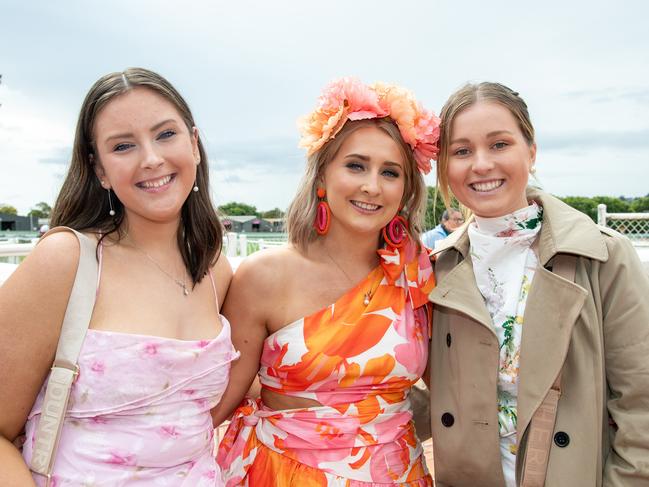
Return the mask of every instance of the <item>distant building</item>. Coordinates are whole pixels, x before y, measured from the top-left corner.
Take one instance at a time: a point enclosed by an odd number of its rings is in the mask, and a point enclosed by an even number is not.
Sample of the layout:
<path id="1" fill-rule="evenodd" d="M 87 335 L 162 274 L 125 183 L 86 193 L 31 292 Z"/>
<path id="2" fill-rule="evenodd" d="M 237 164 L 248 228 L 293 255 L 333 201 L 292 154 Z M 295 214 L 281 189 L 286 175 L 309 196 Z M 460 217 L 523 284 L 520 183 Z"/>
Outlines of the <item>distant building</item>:
<path id="1" fill-rule="evenodd" d="M 268 222 L 271 226 L 271 232 L 276 232 L 281 233 L 285 232 L 285 218 L 265 218 L 264 220 Z"/>
<path id="2" fill-rule="evenodd" d="M 253 215 L 249 216 L 223 216 L 222 223 L 227 231 L 239 233 L 266 232 L 273 232 L 272 225 L 268 220 L 258 218 Z"/>
<path id="3" fill-rule="evenodd" d="M 34 227 L 36 227 L 38 222 L 36 218 L 25 216 L 21 216 L 5 213 L 0 213 L 0 231 L 25 231 L 29 232 L 34 231 Z"/>

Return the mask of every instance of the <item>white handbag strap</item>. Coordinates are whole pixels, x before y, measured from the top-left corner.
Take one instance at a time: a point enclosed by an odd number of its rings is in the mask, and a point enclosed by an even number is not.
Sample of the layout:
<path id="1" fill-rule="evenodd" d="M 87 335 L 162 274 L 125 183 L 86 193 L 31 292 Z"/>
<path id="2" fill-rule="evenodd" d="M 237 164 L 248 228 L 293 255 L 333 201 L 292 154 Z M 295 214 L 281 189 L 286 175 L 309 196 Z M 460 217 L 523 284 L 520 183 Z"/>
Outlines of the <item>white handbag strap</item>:
<path id="1" fill-rule="evenodd" d="M 68 227 L 58 227 L 49 231 L 47 235 L 63 231 L 71 231 L 77 236 L 80 246 L 79 264 L 63 321 L 55 358 L 47 384 L 39 421 L 36 430 L 30 469 L 34 472 L 47 477 L 47 486 L 51 481 L 51 472 L 72 385 L 78 373 L 77 363 L 95 303 L 99 269 L 96 257 L 96 241 Z"/>

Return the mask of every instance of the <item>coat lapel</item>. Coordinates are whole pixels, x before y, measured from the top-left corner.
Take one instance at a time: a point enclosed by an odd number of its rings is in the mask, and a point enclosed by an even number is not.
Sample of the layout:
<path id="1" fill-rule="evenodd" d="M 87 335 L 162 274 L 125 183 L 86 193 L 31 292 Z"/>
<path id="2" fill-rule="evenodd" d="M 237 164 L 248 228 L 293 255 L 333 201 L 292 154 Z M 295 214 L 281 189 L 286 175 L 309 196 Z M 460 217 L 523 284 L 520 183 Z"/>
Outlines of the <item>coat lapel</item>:
<path id="1" fill-rule="evenodd" d="M 520 440 L 534 413 L 551 387 L 565 361 L 574 324 L 584 304 L 587 293 L 583 288 L 541 267 L 536 271 L 527 301 L 524 317 L 521 343 L 518 400 L 518 435 Z"/>
<path id="2" fill-rule="evenodd" d="M 443 257 L 442 255 L 436 264 L 436 275 L 439 268 L 453 267 L 448 273 L 442 272 L 443 276 L 439 280 L 437 285 L 429 295 L 430 301 L 437 305 L 446 307 L 465 314 L 489 329 L 496 338 L 491 318 L 486 307 L 484 300 L 476 284 L 471 259 L 467 257 L 454 267 L 455 261 L 452 257 L 453 253 L 459 259 L 459 254 L 455 252 L 447 252 Z"/>

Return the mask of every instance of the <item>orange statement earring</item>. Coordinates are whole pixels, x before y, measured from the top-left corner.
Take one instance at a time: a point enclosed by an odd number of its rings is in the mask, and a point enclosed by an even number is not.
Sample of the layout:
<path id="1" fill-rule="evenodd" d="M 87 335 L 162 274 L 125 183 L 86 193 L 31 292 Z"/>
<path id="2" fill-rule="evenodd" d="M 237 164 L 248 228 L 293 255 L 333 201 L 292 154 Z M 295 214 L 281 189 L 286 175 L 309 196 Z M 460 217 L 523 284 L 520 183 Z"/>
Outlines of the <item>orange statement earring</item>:
<path id="1" fill-rule="evenodd" d="M 400 248 L 404 246 L 408 239 L 408 223 L 406 219 L 398 213 L 383 229 L 383 237 L 386 243 L 391 246 L 396 248 Z"/>
<path id="2" fill-rule="evenodd" d="M 316 232 L 320 235 L 325 235 L 328 231 L 330 223 L 331 217 L 330 207 L 325 199 L 326 194 L 326 190 L 323 188 L 317 188 L 317 195 L 320 201 L 319 202 L 316 209 L 316 215 L 314 225 Z"/>

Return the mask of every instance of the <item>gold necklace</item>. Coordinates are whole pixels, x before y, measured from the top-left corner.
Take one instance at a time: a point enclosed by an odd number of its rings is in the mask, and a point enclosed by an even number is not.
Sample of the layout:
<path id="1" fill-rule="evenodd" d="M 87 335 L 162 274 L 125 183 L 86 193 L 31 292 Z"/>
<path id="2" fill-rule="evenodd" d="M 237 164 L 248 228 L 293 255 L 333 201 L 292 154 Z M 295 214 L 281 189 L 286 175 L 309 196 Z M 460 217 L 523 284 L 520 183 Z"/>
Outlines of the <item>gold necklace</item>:
<path id="1" fill-rule="evenodd" d="M 184 296 L 188 296 L 191 292 L 186 285 L 185 280 L 180 280 L 168 272 L 154 259 L 145 251 L 137 246 L 133 243 L 129 244 L 136 250 L 143 254 L 146 257 L 163 273 L 167 276 L 177 285 L 182 288 Z"/>
<path id="2" fill-rule="evenodd" d="M 325 245 L 323 245 L 324 250 L 329 258 L 333 263 L 342 273 L 347 279 L 352 286 L 354 286 L 354 282 L 340 265 L 333 258 L 329 252 Z M 371 289 L 365 293 L 364 292 L 364 297 L 363 302 L 364 306 L 368 306 L 372 297 L 372 291 Z"/>

